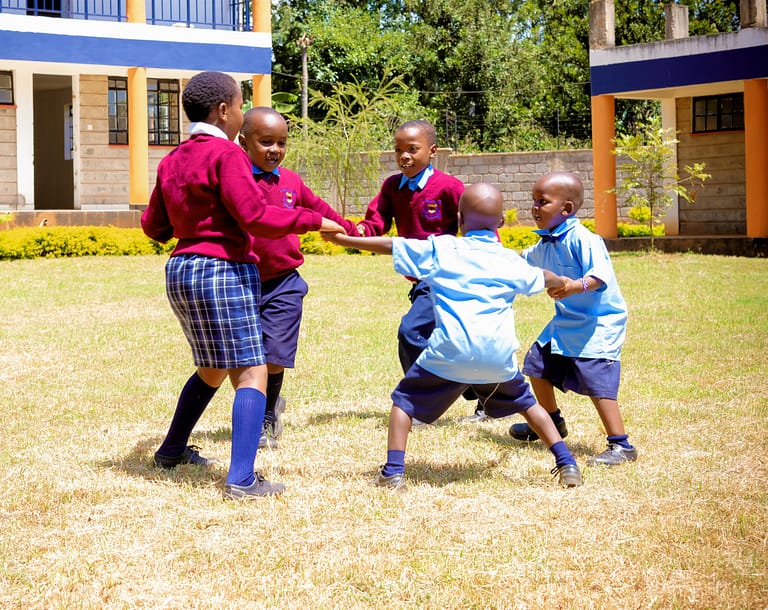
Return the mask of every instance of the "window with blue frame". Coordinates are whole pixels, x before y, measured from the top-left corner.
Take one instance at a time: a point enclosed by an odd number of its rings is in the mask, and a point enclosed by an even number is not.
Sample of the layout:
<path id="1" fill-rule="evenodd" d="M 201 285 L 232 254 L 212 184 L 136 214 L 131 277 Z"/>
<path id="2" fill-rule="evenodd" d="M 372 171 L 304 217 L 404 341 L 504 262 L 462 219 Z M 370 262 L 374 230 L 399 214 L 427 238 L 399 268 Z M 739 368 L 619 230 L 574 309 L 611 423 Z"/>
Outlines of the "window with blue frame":
<path id="1" fill-rule="evenodd" d="M 693 133 L 703 133 L 723 131 L 744 130 L 744 119 L 743 92 L 722 95 L 699 97 L 693 97 Z"/>
<path id="2" fill-rule="evenodd" d="M 179 82 L 175 80 L 161 79 L 147 79 L 148 137 L 149 145 L 177 145 L 180 140 L 179 94 L 180 90 Z M 127 77 L 108 77 L 108 100 L 109 144 L 128 144 L 128 116 Z"/>

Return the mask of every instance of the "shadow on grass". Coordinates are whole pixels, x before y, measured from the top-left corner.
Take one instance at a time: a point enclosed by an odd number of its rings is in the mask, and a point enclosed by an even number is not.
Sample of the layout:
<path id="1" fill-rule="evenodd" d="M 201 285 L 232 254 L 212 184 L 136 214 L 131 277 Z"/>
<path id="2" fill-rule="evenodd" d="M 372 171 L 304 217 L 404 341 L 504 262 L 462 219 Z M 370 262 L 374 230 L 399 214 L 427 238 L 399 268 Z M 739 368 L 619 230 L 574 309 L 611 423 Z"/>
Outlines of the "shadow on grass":
<path id="1" fill-rule="evenodd" d="M 389 419 L 389 407 L 385 410 L 371 411 L 359 411 L 353 410 L 329 412 L 322 413 L 309 417 L 307 421 L 308 425 L 321 425 L 331 423 L 338 420 L 377 420 L 386 427 Z"/>
<path id="2" fill-rule="evenodd" d="M 543 453 L 550 453 L 548 448 L 541 442 L 537 441 L 531 442 L 517 441 L 507 434 L 500 434 L 492 430 L 479 428 L 477 432 L 478 437 L 494 442 L 494 443 L 512 450 L 529 449 Z M 589 444 L 580 441 L 574 442 L 570 442 L 565 438 L 566 445 L 576 458 L 590 456 L 595 453 L 594 447 Z"/>

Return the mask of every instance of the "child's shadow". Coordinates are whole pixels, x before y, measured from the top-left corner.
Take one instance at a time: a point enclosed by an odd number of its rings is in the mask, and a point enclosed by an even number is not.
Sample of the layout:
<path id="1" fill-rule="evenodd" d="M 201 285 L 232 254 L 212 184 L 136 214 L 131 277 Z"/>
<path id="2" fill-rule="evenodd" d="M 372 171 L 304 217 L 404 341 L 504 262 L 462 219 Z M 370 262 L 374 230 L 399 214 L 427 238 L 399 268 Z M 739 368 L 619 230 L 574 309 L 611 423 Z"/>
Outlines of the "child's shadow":
<path id="1" fill-rule="evenodd" d="M 154 453 L 164 439 L 158 436 L 139 441 L 127 454 L 116 458 L 99 461 L 94 464 L 99 468 L 119 471 L 131 476 L 148 480 L 160 480 L 183 483 L 187 485 L 198 486 L 209 486 L 211 482 L 219 483 L 227 473 L 221 469 L 224 464 L 218 463 L 208 467 L 204 467 L 188 464 L 180 465 L 170 469 L 158 468 L 154 463 Z M 191 444 L 198 442 L 210 447 L 216 444 L 225 443 L 231 441 L 231 429 L 227 427 L 209 431 L 203 431 L 195 432 Z"/>
<path id="2" fill-rule="evenodd" d="M 353 419 L 366 420 L 370 419 L 377 420 L 386 427 L 389 420 L 389 410 L 383 411 L 362 411 L 351 410 L 345 411 L 326 412 L 311 416 L 308 420 L 309 425 L 313 425 L 317 424 L 321 425 L 330 423 L 337 420 L 346 419 Z"/>
<path id="3" fill-rule="evenodd" d="M 518 441 L 512 438 L 507 434 L 501 434 L 489 429 L 478 429 L 477 432 L 478 437 L 486 439 L 504 447 L 514 450 L 525 448 L 529 448 L 539 452 L 550 454 L 549 450 L 541 441 L 526 442 Z M 589 445 L 581 441 L 573 442 L 568 442 L 566 439 L 566 444 L 569 450 L 573 453 L 574 457 L 585 456 L 589 456 L 594 453 L 594 449 Z"/>

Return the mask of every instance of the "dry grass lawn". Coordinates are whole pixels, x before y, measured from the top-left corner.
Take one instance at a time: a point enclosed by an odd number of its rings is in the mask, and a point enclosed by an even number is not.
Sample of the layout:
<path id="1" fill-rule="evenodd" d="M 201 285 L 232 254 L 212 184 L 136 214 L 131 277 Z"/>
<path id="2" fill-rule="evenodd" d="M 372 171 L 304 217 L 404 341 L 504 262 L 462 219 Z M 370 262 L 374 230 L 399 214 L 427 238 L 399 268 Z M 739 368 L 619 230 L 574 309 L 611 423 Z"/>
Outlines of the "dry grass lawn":
<path id="1" fill-rule="evenodd" d="M 88 258 L 5 262 L 0 272 L 0 608 L 279 608 L 283 609 L 390 608 L 577 608 L 768 608 L 767 487 L 768 375 L 768 260 L 690 255 L 616 255 L 613 262 L 631 311 L 620 398 L 631 439 L 642 452 L 638 462 L 613 469 L 584 468 L 584 487 L 561 490 L 551 477 L 552 457 L 540 444 L 517 444 L 506 433 L 514 418 L 468 426 L 457 421 L 472 410 L 470 403 L 457 403 L 437 425 L 412 433 L 407 458 L 408 491 L 398 495 L 368 484 L 385 455 L 389 393 L 399 378 L 394 331 L 406 306 L 406 282 L 392 271 L 388 257 L 355 256 L 311 257 L 302 270 L 310 285 L 297 369 L 285 375 L 286 426 L 279 450 L 259 453 L 258 463 L 268 477 L 287 484 L 284 496 L 243 504 L 222 500 L 221 489 L 229 456 L 231 387 L 221 388 L 191 440 L 221 464 L 208 471 L 187 465 L 169 473 L 152 468 L 150 457 L 165 433 L 179 389 L 192 371 L 189 351 L 163 295 L 163 257 Z M 561 401 L 572 434 L 566 439 L 581 465 L 606 443 L 596 414 L 588 399 L 568 394 Z M 544 294 L 516 300 L 518 335 L 525 350 L 551 314 L 552 304 Z"/>

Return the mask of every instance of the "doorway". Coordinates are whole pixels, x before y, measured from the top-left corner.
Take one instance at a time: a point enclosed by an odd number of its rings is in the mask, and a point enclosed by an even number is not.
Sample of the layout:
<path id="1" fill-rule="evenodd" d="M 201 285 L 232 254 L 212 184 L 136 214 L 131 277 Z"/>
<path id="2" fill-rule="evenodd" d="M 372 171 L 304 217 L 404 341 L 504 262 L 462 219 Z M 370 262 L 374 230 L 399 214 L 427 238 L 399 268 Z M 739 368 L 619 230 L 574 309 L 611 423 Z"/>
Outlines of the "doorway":
<path id="1" fill-rule="evenodd" d="M 73 133 L 72 111 L 73 101 L 71 76 L 33 74 L 34 163 L 34 197 L 35 209 L 58 209 L 65 210 L 74 209 Z"/>

